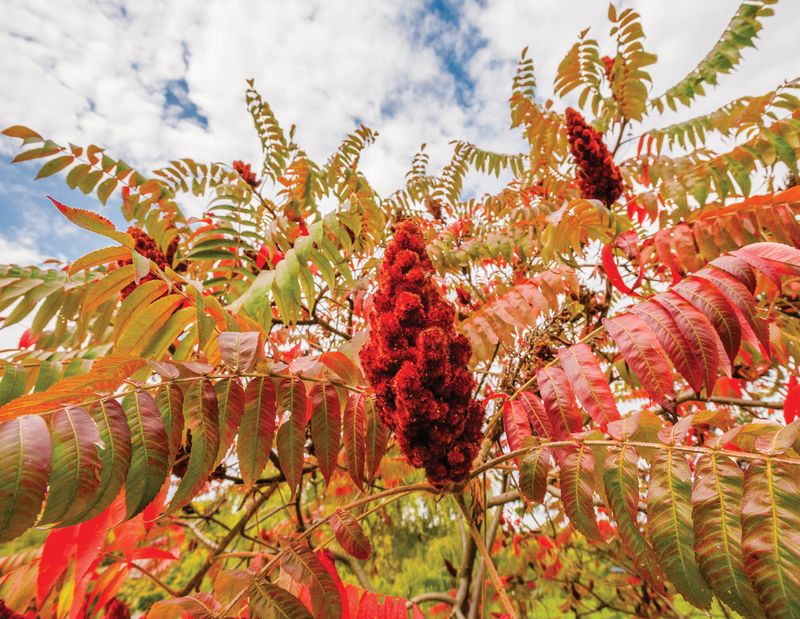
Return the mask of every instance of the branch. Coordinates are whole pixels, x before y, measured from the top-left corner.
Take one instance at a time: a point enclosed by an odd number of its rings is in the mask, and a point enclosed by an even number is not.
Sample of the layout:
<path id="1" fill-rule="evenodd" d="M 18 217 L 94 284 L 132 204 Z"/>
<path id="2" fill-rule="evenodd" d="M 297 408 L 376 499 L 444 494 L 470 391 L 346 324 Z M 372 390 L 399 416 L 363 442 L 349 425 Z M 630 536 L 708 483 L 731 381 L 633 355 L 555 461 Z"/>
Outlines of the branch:
<path id="1" fill-rule="evenodd" d="M 174 590 L 147 569 L 136 563 L 130 562 L 130 565 L 147 577 L 172 597 L 178 597 L 184 595 Z"/>
<path id="2" fill-rule="evenodd" d="M 369 578 L 359 561 L 348 555 L 337 550 L 332 550 L 334 559 L 347 565 L 348 567 L 354 574 L 362 588 L 368 591 L 374 591 L 374 588 L 371 583 Z"/>
<path id="3" fill-rule="evenodd" d="M 467 522 L 473 539 L 483 558 L 483 562 L 488 572 L 506 613 L 513 619 L 517 619 L 519 617 L 509 599 L 504 585 L 496 569 L 489 553 L 484 543 L 480 533 L 474 523 L 464 502 L 462 495 L 454 495 L 459 506 Z"/>
<path id="4" fill-rule="evenodd" d="M 406 607 L 410 609 L 413 605 L 428 602 L 442 602 L 451 605 L 453 608 L 453 613 L 457 619 L 465 619 L 463 614 L 459 608 L 457 607 L 455 599 L 450 595 L 443 593 L 433 592 L 422 594 L 411 599 L 406 602 Z"/>
<path id="5" fill-rule="evenodd" d="M 184 596 L 188 594 L 193 590 L 200 586 L 206 574 L 218 557 L 244 528 L 247 523 L 257 512 L 260 508 L 272 495 L 278 487 L 276 483 L 256 498 L 251 506 L 238 522 L 237 522 L 209 555 L 204 563 L 200 568 L 181 590 L 176 596 Z"/>

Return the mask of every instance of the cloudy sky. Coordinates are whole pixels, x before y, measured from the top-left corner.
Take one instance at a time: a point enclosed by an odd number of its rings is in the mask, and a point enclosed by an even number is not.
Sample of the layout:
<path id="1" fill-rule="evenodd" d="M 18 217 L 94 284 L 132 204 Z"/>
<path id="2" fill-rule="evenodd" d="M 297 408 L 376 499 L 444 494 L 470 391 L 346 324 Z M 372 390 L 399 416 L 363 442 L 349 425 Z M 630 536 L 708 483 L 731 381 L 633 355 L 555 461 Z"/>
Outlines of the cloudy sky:
<path id="1" fill-rule="evenodd" d="M 0 0 L 0 125 L 24 124 L 61 143 L 97 144 L 146 172 L 175 157 L 190 156 L 201 161 L 259 160 L 259 145 L 244 105 L 245 78 L 252 78 L 285 127 L 297 122 L 297 140 L 311 156 L 323 162 L 345 135 L 362 122 L 381 133 L 363 159 L 364 169 L 378 190 L 386 194 L 398 187 L 419 144 L 427 141 L 434 166 L 447 160 L 452 139 L 468 139 L 486 148 L 509 151 L 520 147 L 519 137 L 508 130 L 507 99 L 517 58 L 526 45 L 536 65 L 540 96 L 550 96 L 555 68 L 582 29 L 589 26 L 606 53 L 614 54 L 608 35 L 607 4 L 600 0 L 402 0 L 316 0 L 312 1 L 156 0 L 116 1 Z M 73 206 L 102 209 L 99 204 L 67 188 L 61 175 L 34 183 L 35 164 L 9 165 L 18 142 L 0 137 L 0 263 L 39 261 L 48 256 L 71 259 L 103 243 L 66 225 L 43 198 L 47 193 Z M 740 3 L 736 0 L 615 1 L 618 7 L 635 6 L 642 14 L 648 49 L 661 60 L 653 70 L 654 90 L 659 93 L 686 74 L 709 50 Z M 796 30 L 800 20 L 800 0 L 782 0 L 761 36 L 760 51 L 748 50 L 744 64 L 692 112 L 706 112 L 736 96 L 761 93 L 800 73 L 796 50 Z M 492 189 L 474 180 L 476 191 Z M 104 212 L 122 224 L 111 208 Z"/>

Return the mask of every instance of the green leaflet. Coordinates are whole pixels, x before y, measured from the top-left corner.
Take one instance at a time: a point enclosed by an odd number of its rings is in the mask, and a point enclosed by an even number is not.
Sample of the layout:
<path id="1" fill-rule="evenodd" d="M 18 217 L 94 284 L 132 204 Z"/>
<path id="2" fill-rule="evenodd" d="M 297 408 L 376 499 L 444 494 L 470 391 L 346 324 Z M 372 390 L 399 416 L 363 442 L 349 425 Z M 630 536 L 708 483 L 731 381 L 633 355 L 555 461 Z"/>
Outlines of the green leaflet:
<path id="1" fill-rule="evenodd" d="M 0 379 L 0 406 L 1 406 L 18 397 L 25 393 L 27 374 L 22 366 L 15 365 L 10 363 L 5 363 L 4 366 L 2 379 Z"/>
<path id="2" fill-rule="evenodd" d="M 289 411 L 289 416 L 279 428 L 276 439 L 278 455 L 281 469 L 294 496 L 301 478 L 304 460 L 304 451 L 307 408 L 307 397 L 305 387 L 300 379 L 292 378 L 282 380 L 279 384 L 279 411 Z"/>
<path id="3" fill-rule="evenodd" d="M 0 543 L 11 540 L 24 532 L 35 524 L 41 508 L 51 469 L 51 440 L 46 423 L 43 418 L 33 415 L 25 415 L 0 424 Z"/>
<path id="4" fill-rule="evenodd" d="M 373 480 L 377 474 L 382 459 L 386 449 L 390 433 L 389 429 L 381 420 L 377 410 L 373 399 L 367 398 L 365 402 L 366 448 L 365 453 L 367 477 L 368 480 Z"/>
<path id="5" fill-rule="evenodd" d="M 623 446 L 621 450 L 614 450 L 610 452 L 605 464 L 603 479 L 609 508 L 617 524 L 618 532 L 622 545 L 639 573 L 655 591 L 664 592 L 663 577 L 652 548 L 639 529 L 638 521 L 639 499 L 638 455 L 633 447 Z"/>
<path id="6" fill-rule="evenodd" d="M 276 395 L 274 383 L 270 377 L 262 377 L 251 380 L 244 392 L 244 413 L 242 417 L 237 446 L 237 453 L 242 477 L 248 487 L 253 484 L 264 469 L 268 461 L 275 432 L 276 418 Z"/>
<path id="7" fill-rule="evenodd" d="M 311 406 L 311 436 L 320 469 L 326 481 L 329 482 L 332 474 L 336 467 L 336 463 L 340 446 L 341 430 L 341 409 L 339 399 L 335 387 L 327 383 L 316 383 L 310 392 Z"/>
<path id="8" fill-rule="evenodd" d="M 312 615 L 299 599 L 289 592 L 263 579 L 256 579 L 248 592 L 248 604 L 251 612 L 256 619 L 312 619 Z"/>
<path id="9" fill-rule="evenodd" d="M 565 513 L 574 527 L 590 540 L 602 542 L 603 540 L 597 525 L 593 499 L 594 471 L 594 457 L 590 448 L 582 444 L 573 448 L 564 448 L 561 452 L 559 459 L 561 469 L 560 480 L 561 496 Z"/>
<path id="10" fill-rule="evenodd" d="M 49 490 L 45 507 L 40 524 L 67 523 L 80 516 L 93 502 L 94 493 L 99 487 L 101 462 L 98 448 L 102 443 L 99 429 L 85 409 L 77 406 L 57 411 L 51 421 L 52 453 L 52 466 L 49 482 Z"/>
<path id="11" fill-rule="evenodd" d="M 694 537 L 691 518 L 691 472 L 686 458 L 669 447 L 656 453 L 652 463 L 647 498 L 649 535 L 660 566 L 679 592 L 692 604 L 703 609 L 710 609 L 711 595 L 695 561 L 694 546 Z"/>
<path id="12" fill-rule="evenodd" d="M 132 455 L 126 483 L 126 501 L 127 517 L 131 518 L 142 511 L 157 495 L 168 473 L 169 441 L 155 401 L 149 393 L 141 391 L 124 396 L 122 403 L 131 431 Z"/>
<path id="13" fill-rule="evenodd" d="M 742 550 L 742 528 L 740 514 L 740 507 L 742 499 L 744 474 L 737 464 L 729 458 L 712 453 L 702 455 L 697 462 L 692 493 L 692 515 L 695 539 L 695 554 L 703 575 L 719 599 L 742 615 L 749 617 L 761 616 L 757 600 L 744 569 Z"/>
<path id="14" fill-rule="evenodd" d="M 343 442 L 348 472 L 356 485 L 361 489 L 363 485 L 364 473 L 366 458 L 366 443 L 365 410 L 367 395 L 362 392 L 348 396 L 343 417 Z"/>
<path id="15" fill-rule="evenodd" d="M 156 404 L 159 411 L 168 441 L 168 457 L 169 469 L 173 465 L 178 451 L 182 443 L 184 426 L 183 407 L 183 394 L 179 386 L 174 383 L 166 383 L 159 388 L 155 397 Z"/>
<path id="16" fill-rule="evenodd" d="M 762 608 L 769 618 L 799 618 L 800 614 L 800 490 L 797 467 L 789 467 L 766 459 L 752 461 L 745 472 L 742 506 L 742 528 L 746 570 L 755 588 Z"/>
<path id="17" fill-rule="evenodd" d="M 232 445 L 234 438 L 242 420 L 245 407 L 245 392 L 238 378 L 226 378 L 215 382 L 214 387 L 219 409 L 219 446 L 216 458 L 216 463 L 220 463 Z"/>
<path id="18" fill-rule="evenodd" d="M 91 408 L 90 412 L 99 430 L 103 446 L 100 451 L 101 465 L 99 486 L 86 512 L 72 519 L 68 524 L 90 519 L 104 511 L 113 501 L 123 486 L 129 469 L 132 454 L 131 433 L 124 411 L 115 399 L 101 401 Z"/>
<path id="19" fill-rule="evenodd" d="M 543 502 L 547 487 L 547 480 L 550 467 L 551 456 L 551 452 L 550 448 L 535 447 L 521 460 L 519 476 L 519 489 L 521 494 L 535 504 L 539 504 Z"/>
<path id="20" fill-rule="evenodd" d="M 206 379 L 201 379 L 192 382 L 186 392 L 183 405 L 183 412 L 186 426 L 191 436 L 191 449 L 187 469 L 165 513 L 171 514 L 191 500 L 194 495 L 207 480 L 216 465 L 216 459 L 219 448 L 219 414 L 217 398 L 213 385 Z"/>

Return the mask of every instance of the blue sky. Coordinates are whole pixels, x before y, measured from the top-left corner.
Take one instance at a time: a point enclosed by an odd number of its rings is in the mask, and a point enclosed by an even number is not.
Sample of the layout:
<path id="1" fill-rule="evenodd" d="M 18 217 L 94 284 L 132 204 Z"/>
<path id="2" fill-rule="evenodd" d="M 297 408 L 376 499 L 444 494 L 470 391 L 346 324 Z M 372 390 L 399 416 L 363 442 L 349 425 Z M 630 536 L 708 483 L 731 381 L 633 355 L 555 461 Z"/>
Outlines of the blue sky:
<path id="1" fill-rule="evenodd" d="M 132 2 L 85 0 L 59 4 L 40 0 L 4 0 L 0 37 L 0 125 L 25 124 L 62 143 L 100 144 L 146 173 L 174 157 L 191 156 L 201 161 L 259 160 L 259 147 L 244 105 L 244 79 L 252 77 L 285 126 L 297 123 L 297 141 L 316 159 L 323 161 L 346 134 L 362 122 L 382 134 L 361 160 L 368 176 L 383 194 L 398 187 L 419 144 L 427 142 L 433 168 L 444 164 L 451 150 L 450 139 L 466 139 L 495 150 L 510 151 L 521 147 L 520 137 L 509 131 L 506 101 L 519 52 L 527 45 L 536 66 L 540 96 L 550 96 L 555 68 L 580 31 L 587 26 L 611 54 L 606 17 L 607 4 L 598 0 L 409 0 L 402 2 L 363 0 L 316 0 L 303 2 L 212 0 L 139 0 Z M 38 262 L 48 256 L 71 259 L 105 243 L 63 221 L 44 197 L 49 194 L 69 205 L 98 210 L 124 228 L 113 199 L 105 209 L 98 202 L 66 187 L 62 174 L 35 182 L 36 164 L 10 165 L 17 141 L 0 138 L 0 262 Z M 660 92 L 684 75 L 707 52 L 739 4 L 736 0 L 648 2 L 619 0 L 617 6 L 634 6 L 641 11 L 649 48 L 665 61 L 653 70 L 654 90 Z M 747 51 L 745 64 L 699 105 L 695 113 L 711 110 L 736 95 L 761 93 L 798 73 L 794 31 L 800 20 L 800 1 L 782 0 L 765 29 L 759 51 Z M 490 180 L 470 178 L 470 189 L 480 193 L 497 188 Z M 187 210 L 199 212 L 203 205 L 188 199 Z"/>

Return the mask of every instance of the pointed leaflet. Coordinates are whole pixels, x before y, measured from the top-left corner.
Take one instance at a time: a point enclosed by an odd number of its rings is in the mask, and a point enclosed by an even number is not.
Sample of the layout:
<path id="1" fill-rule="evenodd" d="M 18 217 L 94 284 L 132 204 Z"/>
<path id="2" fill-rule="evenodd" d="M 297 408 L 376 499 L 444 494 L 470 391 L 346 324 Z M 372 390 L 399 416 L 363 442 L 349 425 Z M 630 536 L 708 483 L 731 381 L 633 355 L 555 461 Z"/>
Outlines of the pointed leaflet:
<path id="1" fill-rule="evenodd" d="M 309 548 L 302 546 L 291 546 L 285 548 L 281 556 L 281 567 L 297 582 L 309 586 L 314 610 L 314 616 L 319 619 L 340 619 L 342 611 L 342 601 L 333 578 L 317 556 Z"/>
<path id="2" fill-rule="evenodd" d="M 138 391 L 124 396 L 122 403 L 131 431 L 132 456 L 125 487 L 126 497 L 127 518 L 131 518 L 142 511 L 157 495 L 168 473 L 169 444 L 163 423 L 154 400 L 148 392 Z"/>
<path id="3" fill-rule="evenodd" d="M 642 319 L 651 329 L 679 373 L 688 383 L 691 388 L 698 393 L 702 390 L 706 374 L 704 365 L 699 357 L 699 353 L 689 343 L 675 319 L 665 306 L 654 301 L 648 301 L 632 307 L 631 311 Z M 712 378 L 715 378 L 715 374 L 711 374 Z"/>
<path id="4" fill-rule="evenodd" d="M 365 408 L 368 397 L 364 392 L 350 395 L 346 403 L 343 418 L 343 439 L 345 455 L 348 471 L 354 482 L 359 488 L 363 489 L 364 472 L 366 459 L 366 445 Z"/>
<path id="5" fill-rule="evenodd" d="M 751 244 L 731 252 L 735 256 L 741 259 L 770 278 L 776 285 L 780 287 L 780 275 L 800 274 L 800 249 L 778 243 L 763 242 Z"/>
<path id="6" fill-rule="evenodd" d="M 248 604 L 250 612 L 255 619 L 313 619 L 312 615 L 299 599 L 289 592 L 263 579 L 257 579 L 248 591 Z"/>
<path id="7" fill-rule="evenodd" d="M 593 495 L 595 464 L 593 453 L 589 447 L 582 443 L 576 447 L 564 448 L 559 463 L 561 468 L 560 479 L 561 498 L 565 513 L 574 527 L 591 541 L 603 542 L 603 538 L 598 529 L 593 500 Z"/>
<path id="8" fill-rule="evenodd" d="M 40 416 L 26 415 L 0 424 L 0 544 L 13 539 L 34 525 L 39 514 L 51 469 L 51 441 L 46 422 Z"/>
<path id="9" fill-rule="evenodd" d="M 169 382 L 161 385 L 156 394 L 155 399 L 162 421 L 168 441 L 168 457 L 169 469 L 173 465 L 183 439 L 184 422 L 183 411 L 183 393 L 177 384 Z"/>
<path id="10" fill-rule="evenodd" d="M 745 571 L 742 550 L 742 529 L 740 510 L 743 493 L 744 474 L 737 463 L 712 451 L 700 456 L 696 466 L 692 494 L 692 519 L 694 524 L 695 552 L 702 574 L 720 600 L 745 617 L 759 617 L 758 602 Z"/>
<path id="11" fill-rule="evenodd" d="M 86 512 L 63 524 L 69 524 L 93 518 L 105 510 L 114 500 L 123 486 L 129 469 L 132 451 L 131 442 L 131 431 L 121 405 L 114 399 L 100 401 L 89 410 L 99 430 L 103 446 L 100 451 L 101 465 L 99 486 Z"/>
<path id="12" fill-rule="evenodd" d="M 326 383 L 316 383 L 310 392 L 311 406 L 311 437 L 319 467 L 327 483 L 336 467 L 337 458 L 340 446 L 341 428 L 341 409 L 337 392 L 333 385 Z"/>
<path id="13" fill-rule="evenodd" d="M 339 508 L 331 515 L 330 522 L 331 527 L 338 542 L 346 552 L 355 558 L 361 560 L 367 560 L 373 552 L 369 541 L 358 522 L 346 510 Z"/>
<path id="14" fill-rule="evenodd" d="M 68 220 L 82 228 L 105 236 L 112 239 L 129 248 L 134 248 L 134 243 L 133 238 L 129 234 L 117 231 L 113 223 L 109 220 L 93 212 L 78 208 L 72 208 L 61 203 L 48 196 L 48 198 L 56 207 Z"/>
<path id="15" fill-rule="evenodd" d="M 51 423 L 52 453 L 52 467 L 49 482 L 49 490 L 45 507 L 40 524 L 46 524 L 66 522 L 85 511 L 100 483 L 99 473 L 101 464 L 99 449 L 101 442 L 99 429 L 85 409 L 77 406 L 58 411 L 53 417 Z"/>
<path id="16" fill-rule="evenodd" d="M 537 380 L 541 396 L 553 430 L 554 438 L 559 439 L 567 438 L 571 433 L 580 431 L 582 427 L 581 413 L 577 407 L 573 390 L 565 373 L 559 368 L 541 368 L 537 373 Z"/>
<path id="17" fill-rule="evenodd" d="M 710 265 L 720 269 L 739 279 L 751 293 L 754 293 L 757 284 L 756 273 L 749 264 L 740 258 L 733 255 L 723 255 L 713 260 Z"/>
<path id="18" fill-rule="evenodd" d="M 215 468 L 217 455 L 219 448 L 219 412 L 215 390 L 210 381 L 204 378 L 191 384 L 185 395 L 183 410 L 186 427 L 191 436 L 191 449 L 187 469 L 170 503 L 166 513 L 171 514 L 191 500 L 194 495 L 206 481 Z"/>
<path id="19" fill-rule="evenodd" d="M 694 536 L 691 520 L 691 470 L 684 456 L 676 453 L 672 448 L 666 447 L 656 453 L 652 463 L 647 498 L 649 535 L 661 567 L 679 592 L 692 604 L 705 610 L 710 607 L 711 595 L 695 561 Z"/>
<path id="20" fill-rule="evenodd" d="M 245 392 L 239 379 L 234 377 L 230 377 L 219 380 L 214 384 L 214 388 L 219 410 L 219 446 L 215 461 L 216 465 L 224 458 L 232 444 L 234 438 L 242 423 L 245 405 Z"/>
<path id="21" fill-rule="evenodd" d="M 578 399 L 592 419 L 604 428 L 609 422 L 621 418 L 607 380 L 595 356 L 588 345 L 580 343 L 567 348 L 561 348 L 558 352 L 559 359 L 562 367 Z"/>
<path id="22" fill-rule="evenodd" d="M 733 306 L 717 287 L 702 279 L 691 277 L 676 285 L 673 290 L 685 298 L 705 315 L 716 331 L 731 362 L 736 358 L 741 342 L 742 335 L 740 324 Z"/>
<path id="23" fill-rule="evenodd" d="M 631 446 L 623 446 L 621 450 L 611 450 L 605 464 L 603 479 L 609 508 L 616 522 L 621 544 L 633 563 L 639 575 L 656 591 L 664 594 L 663 578 L 652 547 L 639 530 L 638 519 L 639 491 L 638 456 Z"/>
<path id="24" fill-rule="evenodd" d="M 270 377 L 259 377 L 250 381 L 245 391 L 244 398 L 244 414 L 242 418 L 237 446 L 237 453 L 242 477 L 247 487 L 253 485 L 267 464 L 275 432 L 276 416 L 276 396 L 275 387 Z"/>
<path id="25" fill-rule="evenodd" d="M 638 316 L 627 313 L 611 319 L 603 318 L 603 324 L 616 343 L 625 360 L 639 379 L 644 389 L 655 402 L 671 397 L 674 393 L 672 375 L 668 362 L 651 329 Z"/>
<path id="26" fill-rule="evenodd" d="M 276 438 L 277 450 L 281 469 L 294 496 L 301 479 L 304 461 L 305 432 L 307 415 L 307 399 L 305 386 L 301 380 L 294 377 L 281 380 L 279 384 L 279 405 L 281 411 L 289 411 L 289 415 L 279 429 Z"/>
<path id="27" fill-rule="evenodd" d="M 692 363 L 692 371 L 702 375 L 707 394 L 712 393 L 716 382 L 720 363 L 720 349 L 718 343 L 718 338 L 710 324 L 703 314 L 681 296 L 671 290 L 656 296 L 651 303 L 660 305 L 671 315 L 688 346 L 687 351 Z"/>
<path id="28" fill-rule="evenodd" d="M 516 400 L 506 400 L 503 404 L 503 414 L 504 428 L 509 449 L 512 453 L 522 448 L 526 440 L 532 436 L 530 425 L 524 409 L 520 402 Z M 519 466 L 519 458 L 516 458 L 517 462 Z"/>
<path id="29" fill-rule="evenodd" d="M 739 313 L 764 347 L 769 353 L 769 339 L 768 324 L 763 319 L 759 318 L 756 312 L 756 300 L 746 286 L 739 279 L 720 269 L 711 267 L 706 267 L 695 274 L 695 276 L 709 281 L 717 287 L 739 311 Z"/>
<path id="30" fill-rule="evenodd" d="M 797 467 L 784 466 L 769 459 L 752 461 L 745 473 L 742 513 L 743 544 L 746 570 L 756 590 L 761 607 L 769 617 L 800 617 L 800 499 L 800 485 L 797 481 Z"/>
<path id="31" fill-rule="evenodd" d="M 547 489 L 547 483 L 550 466 L 551 456 L 551 449 L 544 447 L 534 447 L 523 459 L 520 466 L 519 483 L 519 489 L 521 494 L 526 498 L 536 504 L 542 503 Z"/>
<path id="32" fill-rule="evenodd" d="M 371 482 L 375 477 L 379 469 L 381 461 L 386 450 L 390 433 L 389 429 L 381 420 L 372 398 L 368 398 L 365 402 L 366 447 L 365 451 L 366 461 L 367 479 Z"/>
<path id="33" fill-rule="evenodd" d="M 537 436 L 544 439 L 549 439 L 553 438 L 553 431 L 551 422 L 543 403 L 535 394 L 526 391 L 519 394 L 517 400 Z"/>

